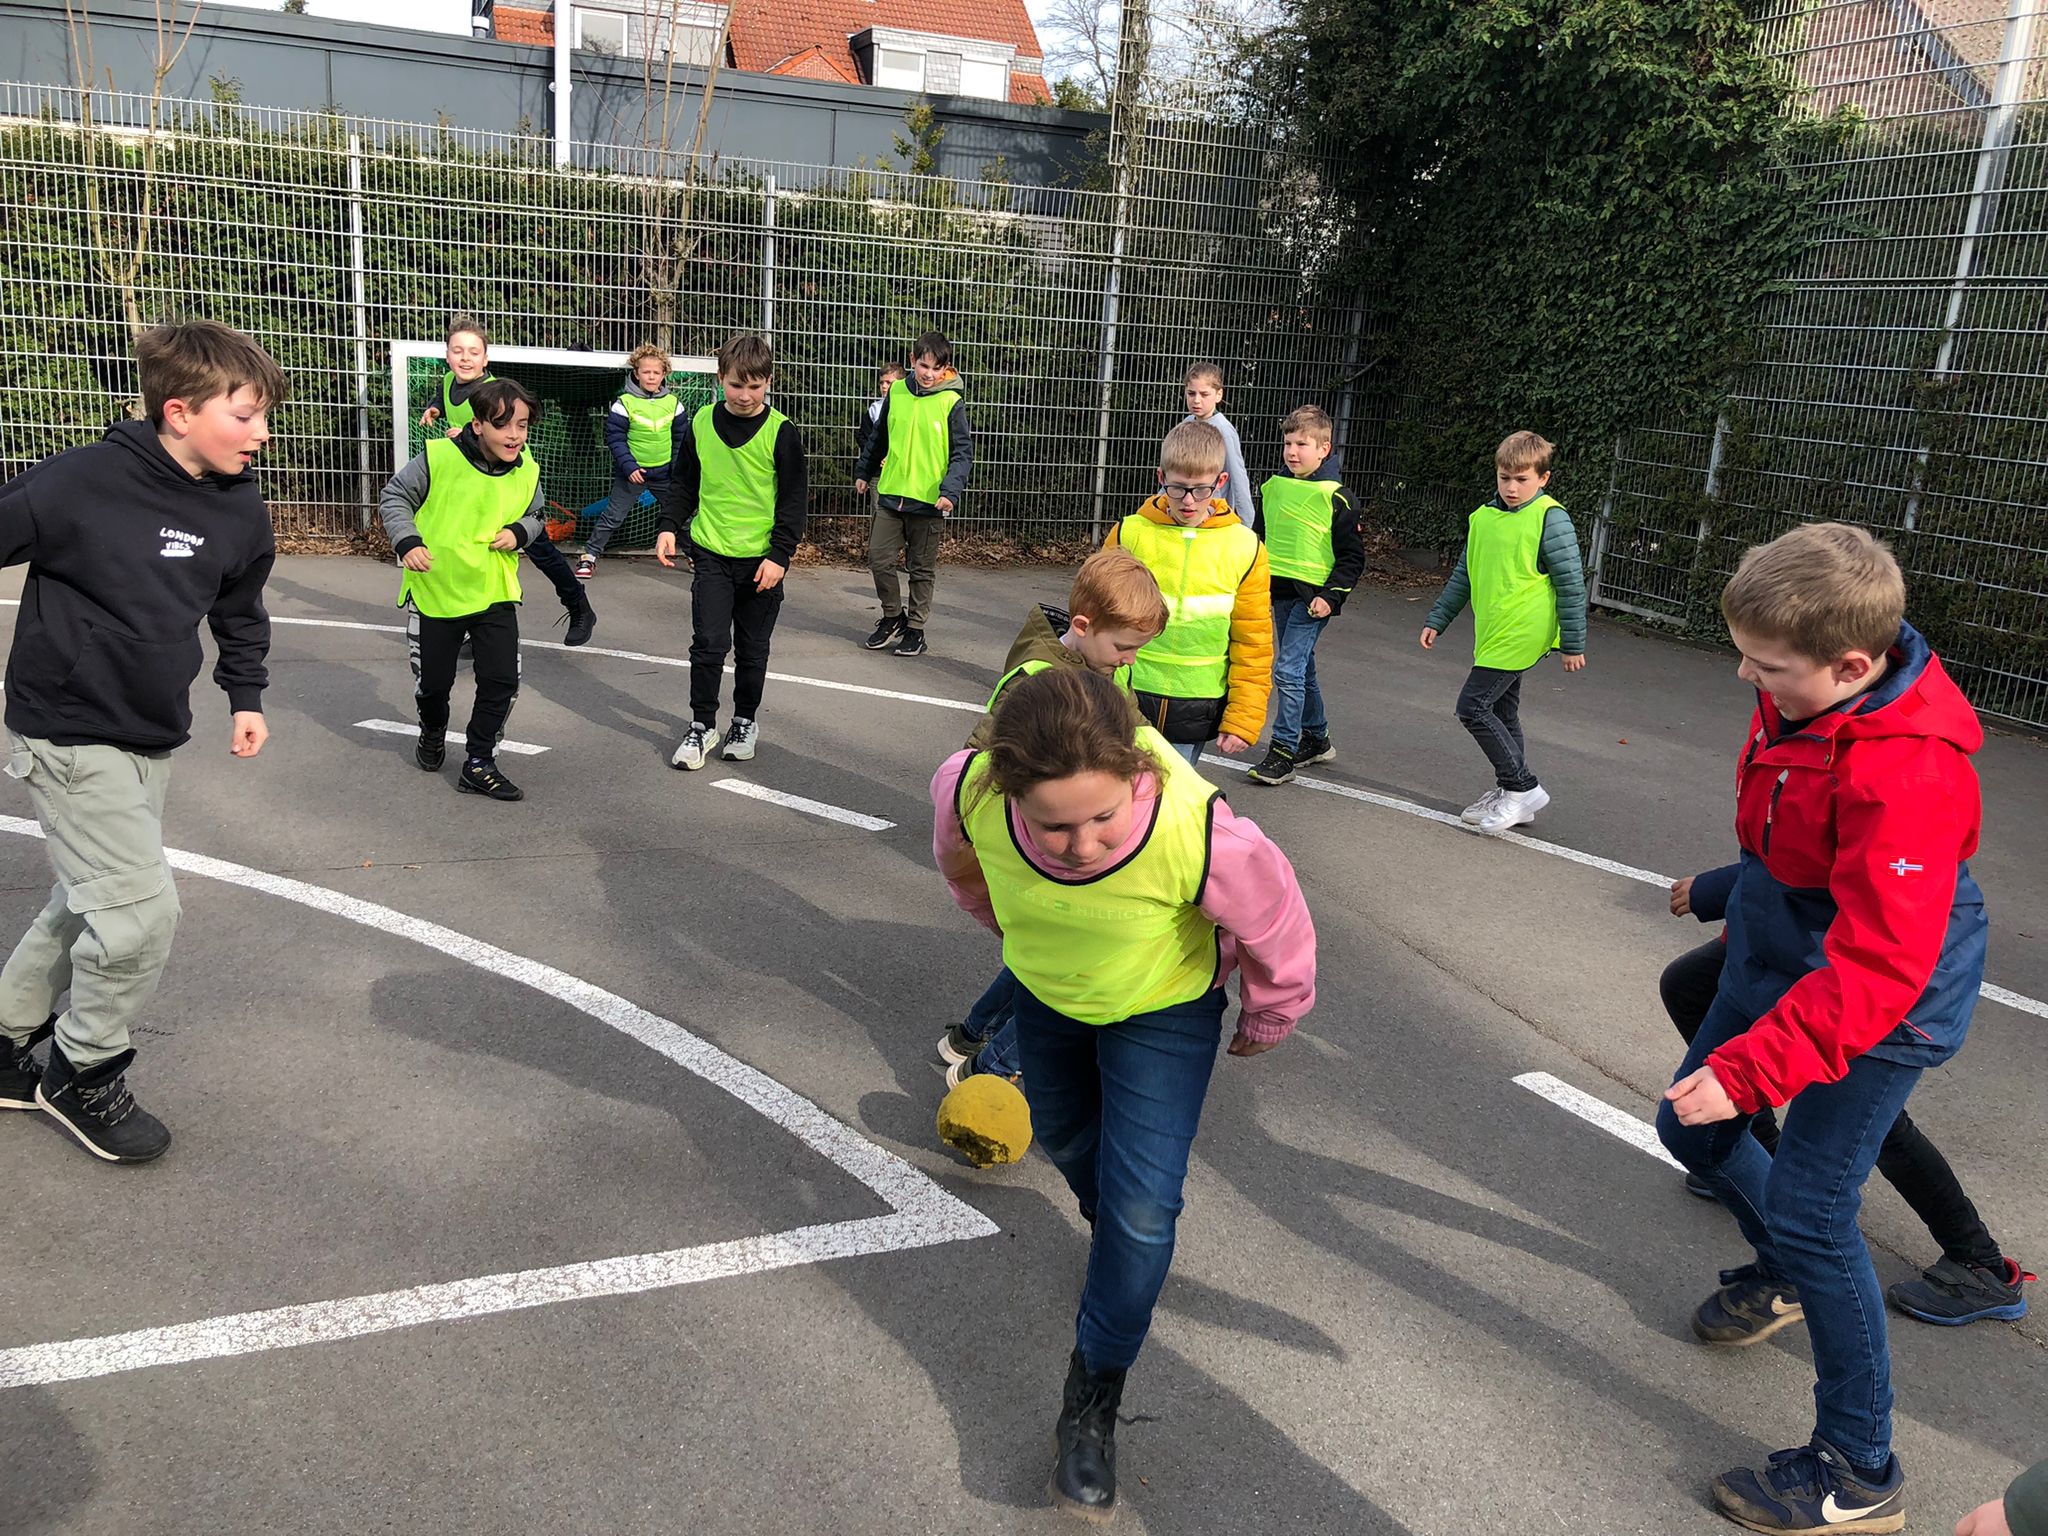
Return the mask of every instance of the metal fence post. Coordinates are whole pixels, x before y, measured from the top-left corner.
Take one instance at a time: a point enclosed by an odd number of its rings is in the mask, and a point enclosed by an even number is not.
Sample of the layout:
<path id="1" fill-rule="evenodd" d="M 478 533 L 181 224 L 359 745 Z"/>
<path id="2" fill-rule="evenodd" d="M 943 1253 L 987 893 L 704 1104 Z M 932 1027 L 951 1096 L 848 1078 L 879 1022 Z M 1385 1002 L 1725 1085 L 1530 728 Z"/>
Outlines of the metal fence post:
<path id="1" fill-rule="evenodd" d="M 1111 158 L 1116 168 L 1108 269 L 1105 278 L 1100 334 L 1098 376 L 1099 399 L 1090 542 L 1099 544 L 1103 535 L 1119 316 L 1121 276 L 1136 165 L 1146 123 L 1141 98 L 1149 51 L 1150 14 L 1148 0 L 1125 0 L 1120 12 L 1118 64 L 1111 111 Z"/>
<path id="2" fill-rule="evenodd" d="M 2003 187 L 2028 68 L 2033 62 L 2033 38 L 2040 0 L 2010 0 L 1994 86 L 1977 155 L 1976 174 L 1967 211 L 1932 377 L 1938 381 L 1952 373 L 1958 331 L 1969 286 L 1976 271 L 1979 243 L 1994 215 L 1998 194 Z M 1903 528 L 1909 532 L 1915 528 L 1922 498 L 1925 475 L 1931 456 L 1931 445 L 1923 444 L 1916 453 L 1916 466 L 1903 514 Z"/>
<path id="3" fill-rule="evenodd" d="M 760 331 L 764 338 L 772 339 L 775 320 L 775 271 L 777 255 L 776 229 L 777 179 L 771 174 L 766 176 L 763 216 L 764 234 L 762 268 L 761 317 Z"/>
<path id="4" fill-rule="evenodd" d="M 370 432 L 368 332 L 366 281 L 365 224 L 363 201 L 362 149 L 360 135 L 352 131 L 348 138 L 349 233 L 349 259 L 354 350 L 356 400 L 355 405 L 359 479 L 359 515 L 362 528 L 368 529 L 375 505 Z"/>

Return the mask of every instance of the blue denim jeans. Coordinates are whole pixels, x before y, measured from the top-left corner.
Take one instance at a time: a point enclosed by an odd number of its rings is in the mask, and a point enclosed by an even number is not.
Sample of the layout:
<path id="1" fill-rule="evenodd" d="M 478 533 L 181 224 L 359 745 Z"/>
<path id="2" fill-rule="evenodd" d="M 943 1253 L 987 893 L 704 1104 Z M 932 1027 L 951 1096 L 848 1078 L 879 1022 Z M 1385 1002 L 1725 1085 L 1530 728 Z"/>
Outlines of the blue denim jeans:
<path id="1" fill-rule="evenodd" d="M 1538 778 L 1527 766 L 1525 740 L 1518 716 L 1522 672 L 1474 666 L 1454 706 L 1457 719 L 1471 733 L 1495 770 L 1497 787 L 1505 791 L 1522 793 L 1538 786 Z"/>
<path id="2" fill-rule="evenodd" d="M 1035 1138 L 1062 1174 L 1095 1228 L 1076 1324 L 1077 1347 L 1088 1369 L 1100 1371 L 1126 1370 L 1139 1356 L 1172 1256 L 1190 1150 L 1222 1036 L 1225 992 L 1215 988 L 1197 999 L 1102 1027 L 1065 1017 L 1019 984 L 1015 994 L 1018 1042 Z"/>
<path id="3" fill-rule="evenodd" d="M 1280 598 L 1271 604 L 1275 642 L 1274 689 L 1277 699 L 1277 709 L 1270 742 L 1292 753 L 1304 736 L 1315 737 L 1327 734 L 1327 719 L 1317 677 L 1314 649 L 1328 618 L 1313 618 L 1305 600 Z"/>
<path id="4" fill-rule="evenodd" d="M 1862 1187 L 1922 1070 L 1866 1055 L 1855 1059 L 1844 1079 L 1806 1087 L 1785 1108 L 1775 1158 L 1751 1135 L 1749 1115 L 1702 1126 L 1681 1126 L 1667 1102 L 1659 1107 L 1656 1127 L 1664 1147 L 1712 1186 L 1755 1250 L 1757 1264 L 1767 1277 L 1795 1287 L 1805 1310 L 1816 1370 L 1816 1431 L 1862 1467 L 1883 1467 L 1890 1456 L 1892 1395 L 1884 1297 L 1858 1224 Z M 1695 1071 L 1712 1051 L 1750 1026 L 1744 1011 L 1718 998 L 1691 1043 L 1678 1076 Z"/>
<path id="5" fill-rule="evenodd" d="M 1206 743 L 1189 743 L 1173 742 L 1169 744 L 1175 752 L 1180 755 L 1191 764 L 1197 764 L 1202 750 Z"/>
<path id="6" fill-rule="evenodd" d="M 1017 1033 L 1014 1015 L 1014 997 L 1019 987 L 1014 975 L 1005 965 L 969 1011 L 963 1023 L 964 1031 L 983 1043 L 975 1058 L 976 1071 L 1012 1077 L 1021 1073 L 1016 1047 Z"/>

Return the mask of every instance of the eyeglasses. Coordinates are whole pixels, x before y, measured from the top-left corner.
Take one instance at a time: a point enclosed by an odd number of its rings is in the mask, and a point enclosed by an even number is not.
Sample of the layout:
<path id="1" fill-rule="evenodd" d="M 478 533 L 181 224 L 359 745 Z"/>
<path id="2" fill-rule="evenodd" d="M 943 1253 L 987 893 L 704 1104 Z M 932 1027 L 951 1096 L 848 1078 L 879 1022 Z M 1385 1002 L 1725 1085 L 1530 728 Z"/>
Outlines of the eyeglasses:
<path id="1" fill-rule="evenodd" d="M 1207 500 L 1213 495 L 1215 488 L 1214 483 L 1194 484 L 1184 484 L 1168 482 L 1162 485 L 1162 492 L 1169 502 L 1178 502 L 1193 498 Z"/>

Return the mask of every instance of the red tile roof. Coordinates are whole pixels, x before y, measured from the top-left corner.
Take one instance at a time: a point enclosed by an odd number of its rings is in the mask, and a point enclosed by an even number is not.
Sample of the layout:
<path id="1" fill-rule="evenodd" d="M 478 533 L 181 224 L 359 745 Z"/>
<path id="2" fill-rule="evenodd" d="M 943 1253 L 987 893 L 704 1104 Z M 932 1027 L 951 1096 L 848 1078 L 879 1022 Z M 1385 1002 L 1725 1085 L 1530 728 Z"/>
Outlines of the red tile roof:
<path id="1" fill-rule="evenodd" d="M 1015 48 L 1008 100 L 1021 104 L 1048 103 L 1051 94 L 1041 73 L 1043 54 L 1022 0 L 733 0 L 730 48 L 734 68 L 746 71 L 857 84 L 863 80 L 848 40 L 857 33 L 875 27 L 1008 44 Z M 552 11 L 499 3 L 495 10 L 495 36 L 503 41 L 549 47 L 554 43 Z"/>

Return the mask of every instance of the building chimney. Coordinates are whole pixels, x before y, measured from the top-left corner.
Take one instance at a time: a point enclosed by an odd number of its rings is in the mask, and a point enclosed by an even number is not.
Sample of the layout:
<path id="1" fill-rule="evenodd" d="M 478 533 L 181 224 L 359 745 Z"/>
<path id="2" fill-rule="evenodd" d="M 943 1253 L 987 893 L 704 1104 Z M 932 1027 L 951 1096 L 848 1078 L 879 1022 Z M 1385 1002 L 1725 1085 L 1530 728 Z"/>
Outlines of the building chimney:
<path id="1" fill-rule="evenodd" d="M 471 0 L 473 39 L 488 39 L 494 35 L 494 0 Z"/>

